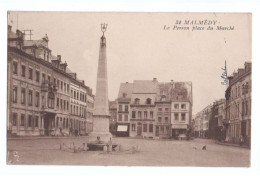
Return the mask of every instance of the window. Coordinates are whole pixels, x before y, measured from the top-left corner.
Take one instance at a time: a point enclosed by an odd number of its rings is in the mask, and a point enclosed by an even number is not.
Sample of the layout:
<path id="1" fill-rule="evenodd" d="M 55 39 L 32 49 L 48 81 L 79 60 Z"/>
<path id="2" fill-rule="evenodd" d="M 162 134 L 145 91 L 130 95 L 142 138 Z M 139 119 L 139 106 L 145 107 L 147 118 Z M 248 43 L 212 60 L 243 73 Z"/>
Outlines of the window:
<path id="1" fill-rule="evenodd" d="M 137 104 L 141 103 L 140 102 L 140 99 L 136 98 L 134 103 Z"/>
<path id="2" fill-rule="evenodd" d="M 140 118 L 141 120 L 142 116 L 142 112 L 140 111 L 138 111 L 138 118 Z"/>
<path id="3" fill-rule="evenodd" d="M 31 79 L 32 81 L 33 77 L 33 69 L 31 68 L 29 68 L 29 79 Z"/>
<path id="4" fill-rule="evenodd" d="M 77 101 L 79 98 L 79 92 L 77 92 Z"/>
<path id="5" fill-rule="evenodd" d="M 38 72 L 36 69 L 36 82 L 39 82 L 40 76 L 39 70 Z"/>
<path id="6" fill-rule="evenodd" d="M 122 111 L 122 105 L 119 105 L 119 111 Z"/>
<path id="7" fill-rule="evenodd" d="M 167 118 L 169 117 L 165 117 L 165 121 L 167 124 L 169 119 Z"/>
<path id="8" fill-rule="evenodd" d="M 125 112 L 128 112 L 128 105 L 125 105 Z"/>
<path id="9" fill-rule="evenodd" d="M 59 101 L 60 101 L 58 97 L 57 100 L 56 105 L 58 109 L 59 107 Z"/>
<path id="10" fill-rule="evenodd" d="M 69 101 L 67 101 L 67 110 L 69 110 Z"/>
<path id="11" fill-rule="evenodd" d="M 162 120 L 162 118 L 160 117 L 158 117 L 158 122 L 161 122 Z"/>
<path id="12" fill-rule="evenodd" d="M 32 115 L 29 115 L 28 118 L 28 126 L 31 127 L 32 127 Z"/>
<path id="13" fill-rule="evenodd" d="M 153 132 L 153 124 L 149 124 L 149 132 Z"/>
<path id="14" fill-rule="evenodd" d="M 26 66 L 24 65 L 22 65 L 21 68 L 21 76 L 24 77 L 25 77 L 26 70 Z"/>
<path id="15" fill-rule="evenodd" d="M 54 94 L 53 92 L 48 92 L 48 108 L 52 108 L 53 110 L 54 106 L 54 97 L 55 99 Z"/>
<path id="16" fill-rule="evenodd" d="M 55 87 L 56 85 L 56 78 L 53 78 L 53 83 Z"/>
<path id="17" fill-rule="evenodd" d="M 118 121 L 122 121 L 122 115 L 120 113 L 119 116 Z"/>
<path id="18" fill-rule="evenodd" d="M 153 111 L 150 111 L 150 117 L 152 120 L 153 116 Z"/>
<path id="19" fill-rule="evenodd" d="M 181 116 L 181 120 L 184 121 L 185 121 L 185 113 L 182 113 Z"/>
<path id="20" fill-rule="evenodd" d="M 38 107 L 39 107 L 39 92 L 36 92 L 35 101 L 35 106 Z"/>
<path id="21" fill-rule="evenodd" d="M 66 86 L 67 88 L 65 81 L 64 83 L 64 90 L 66 93 Z"/>
<path id="22" fill-rule="evenodd" d="M 71 90 L 71 96 L 73 99 L 73 90 Z"/>
<path id="23" fill-rule="evenodd" d="M 123 98 L 126 98 L 127 94 L 125 93 L 123 93 Z"/>
<path id="24" fill-rule="evenodd" d="M 162 108 L 158 108 L 158 111 L 162 111 Z"/>
<path id="25" fill-rule="evenodd" d="M 25 124 L 25 114 L 21 114 L 20 126 L 24 126 Z"/>
<path id="26" fill-rule="evenodd" d="M 240 96 L 240 85 L 238 88 L 238 96 Z"/>
<path id="27" fill-rule="evenodd" d="M 128 121 L 128 115 L 125 115 L 124 117 L 124 121 Z"/>
<path id="28" fill-rule="evenodd" d="M 60 85 L 61 83 L 61 90 L 63 90 L 63 81 L 61 81 Z"/>
<path id="29" fill-rule="evenodd" d="M 178 113 L 174 113 L 174 117 L 175 121 L 178 121 L 179 119 L 179 114 Z"/>
<path id="30" fill-rule="evenodd" d="M 147 119 L 147 111 L 144 111 L 144 119 Z"/>
<path id="31" fill-rule="evenodd" d="M 181 109 L 186 109 L 186 105 L 185 104 L 181 104 Z"/>
<path id="32" fill-rule="evenodd" d="M 146 101 L 146 104 L 151 104 L 151 99 L 149 97 Z"/>
<path id="33" fill-rule="evenodd" d="M 177 109 L 179 109 L 179 104 L 174 104 L 174 108 Z"/>
<path id="34" fill-rule="evenodd" d="M 76 99 L 76 91 L 74 91 L 74 99 Z"/>
<path id="35" fill-rule="evenodd" d="M 67 84 L 67 93 L 69 93 L 69 84 Z"/>
<path id="36" fill-rule="evenodd" d="M 58 90 L 60 86 L 60 81 L 58 79 L 57 81 L 57 86 Z"/>
<path id="37" fill-rule="evenodd" d="M 147 124 L 143 124 L 143 132 L 147 132 Z"/>
<path id="38" fill-rule="evenodd" d="M 17 126 L 17 113 L 13 113 L 12 125 L 15 126 Z"/>
<path id="39" fill-rule="evenodd" d="M 42 77 L 42 83 L 45 83 L 45 74 L 43 72 Z"/>
<path id="40" fill-rule="evenodd" d="M 168 126 L 166 126 L 166 132 L 169 133 L 170 131 L 170 127 Z"/>
<path id="41" fill-rule="evenodd" d="M 132 111 L 132 118 L 136 118 L 136 112 L 134 111 Z"/>
<path id="42" fill-rule="evenodd" d="M 21 104 L 25 104 L 25 88 L 21 88 Z"/>
<path id="43" fill-rule="evenodd" d="M 166 101 L 166 96 L 164 95 L 161 96 L 161 101 Z"/>
<path id="44" fill-rule="evenodd" d="M 28 104 L 30 106 L 32 106 L 32 91 L 30 89 L 28 95 L 29 95 Z"/>
<path id="45" fill-rule="evenodd" d="M 51 81 L 51 77 L 49 75 L 48 77 L 48 83 L 52 82 Z"/>
<path id="46" fill-rule="evenodd" d="M 134 124 L 131 125 L 132 131 L 136 131 L 136 125 Z"/>
<path id="47" fill-rule="evenodd" d="M 12 97 L 13 103 L 17 103 L 17 87 L 14 87 L 13 90 L 13 96 Z"/>
<path id="48" fill-rule="evenodd" d="M 165 111 L 169 111 L 169 108 L 165 108 Z"/>
<path id="49" fill-rule="evenodd" d="M 17 64 L 18 66 L 17 62 L 13 62 L 13 74 L 17 74 Z"/>
<path id="50" fill-rule="evenodd" d="M 38 127 L 38 123 L 39 117 L 37 115 L 35 118 L 35 127 Z"/>

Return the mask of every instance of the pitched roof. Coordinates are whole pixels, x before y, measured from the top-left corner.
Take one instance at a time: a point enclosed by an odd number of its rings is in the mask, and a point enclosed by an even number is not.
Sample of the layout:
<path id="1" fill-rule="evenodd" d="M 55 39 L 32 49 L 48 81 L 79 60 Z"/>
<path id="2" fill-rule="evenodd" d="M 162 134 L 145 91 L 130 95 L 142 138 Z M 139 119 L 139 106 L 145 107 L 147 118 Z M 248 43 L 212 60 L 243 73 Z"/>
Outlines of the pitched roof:
<path id="1" fill-rule="evenodd" d="M 135 80 L 133 84 L 133 93 L 156 93 L 154 94 L 158 93 L 159 89 L 158 85 L 158 81 L 148 80 Z"/>
<path id="2" fill-rule="evenodd" d="M 119 91 L 118 98 L 131 98 L 131 95 L 133 91 L 133 83 L 121 83 L 120 86 Z M 122 95 L 125 94 L 125 97 Z"/>

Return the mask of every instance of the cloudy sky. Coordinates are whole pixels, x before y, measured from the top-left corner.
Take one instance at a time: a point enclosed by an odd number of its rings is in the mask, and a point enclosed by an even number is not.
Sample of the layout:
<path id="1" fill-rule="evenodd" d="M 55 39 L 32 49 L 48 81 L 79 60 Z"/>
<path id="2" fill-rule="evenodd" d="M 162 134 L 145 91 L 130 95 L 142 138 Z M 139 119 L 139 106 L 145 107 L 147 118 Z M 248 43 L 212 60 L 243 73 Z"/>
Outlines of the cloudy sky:
<path id="1" fill-rule="evenodd" d="M 251 16 L 247 14 L 236 14 L 176 13 L 115 13 L 43 12 L 11 12 L 10 17 L 14 31 L 17 27 L 21 30 L 28 29 L 32 29 L 34 35 L 31 37 L 35 40 L 42 38 L 46 33 L 49 38 L 49 47 L 54 55 L 61 54 L 62 60 L 67 62 L 69 67 L 72 71 L 77 72 L 78 77 L 85 80 L 86 84 L 92 88 L 95 94 L 98 55 L 100 38 L 102 34 L 100 30 L 100 24 L 104 22 L 108 24 L 108 28 L 105 34 L 107 39 L 108 78 L 109 94 L 109 99 L 113 100 L 117 98 L 120 82 L 133 82 L 133 80 L 151 80 L 156 77 L 160 82 L 179 81 L 192 81 L 193 85 L 193 114 L 203 109 L 207 105 L 220 98 L 224 98 L 225 86 L 221 84 L 222 80 L 220 77 L 223 71 L 221 70 L 226 60 L 228 75 L 232 74 L 238 68 L 244 67 L 244 61 L 251 61 Z M 165 25 L 173 27 L 176 20 L 209 20 L 207 21 L 217 20 L 217 25 L 226 26 L 234 26 L 234 30 L 230 31 L 206 30 L 195 31 L 173 30 L 164 30 Z"/>

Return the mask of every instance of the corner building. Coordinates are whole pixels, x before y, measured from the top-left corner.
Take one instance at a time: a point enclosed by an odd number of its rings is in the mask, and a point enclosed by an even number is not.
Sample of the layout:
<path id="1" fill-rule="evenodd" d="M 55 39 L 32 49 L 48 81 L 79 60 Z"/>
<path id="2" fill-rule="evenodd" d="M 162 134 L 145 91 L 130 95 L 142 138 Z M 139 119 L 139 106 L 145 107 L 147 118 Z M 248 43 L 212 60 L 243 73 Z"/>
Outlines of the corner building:
<path id="1" fill-rule="evenodd" d="M 7 101 L 8 105 L 7 117 L 8 121 L 7 125 L 8 135 L 26 136 L 53 135 L 58 135 L 69 134 L 69 130 L 72 124 L 72 121 L 76 120 L 84 126 L 85 116 L 80 119 L 76 119 L 70 114 L 71 110 L 70 106 L 71 97 L 70 90 L 72 81 L 82 84 L 74 77 L 70 73 L 66 62 L 62 62 L 61 55 L 54 56 L 48 46 L 49 39 L 47 35 L 39 40 L 25 40 L 24 35 L 21 31 L 17 30 L 15 34 L 9 25 L 8 27 L 8 97 Z M 75 130 L 76 126 L 72 129 Z"/>

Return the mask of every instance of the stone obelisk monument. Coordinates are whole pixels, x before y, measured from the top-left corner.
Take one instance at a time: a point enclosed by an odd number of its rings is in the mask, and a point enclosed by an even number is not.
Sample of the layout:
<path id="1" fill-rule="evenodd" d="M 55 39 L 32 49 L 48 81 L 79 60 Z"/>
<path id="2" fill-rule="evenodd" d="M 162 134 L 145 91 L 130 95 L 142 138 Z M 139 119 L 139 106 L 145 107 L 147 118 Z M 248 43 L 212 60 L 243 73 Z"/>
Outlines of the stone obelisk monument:
<path id="1" fill-rule="evenodd" d="M 96 92 L 94 107 L 93 116 L 93 131 L 90 136 L 97 138 L 99 136 L 101 141 L 109 141 L 112 136 L 110 132 L 109 131 L 109 116 L 110 118 L 109 111 L 108 90 L 107 72 L 107 68 L 106 47 L 106 39 L 104 34 L 106 30 L 107 26 L 107 24 L 101 24 L 101 30 L 103 34 L 100 40 L 99 58 L 98 65 L 97 75 Z"/>

